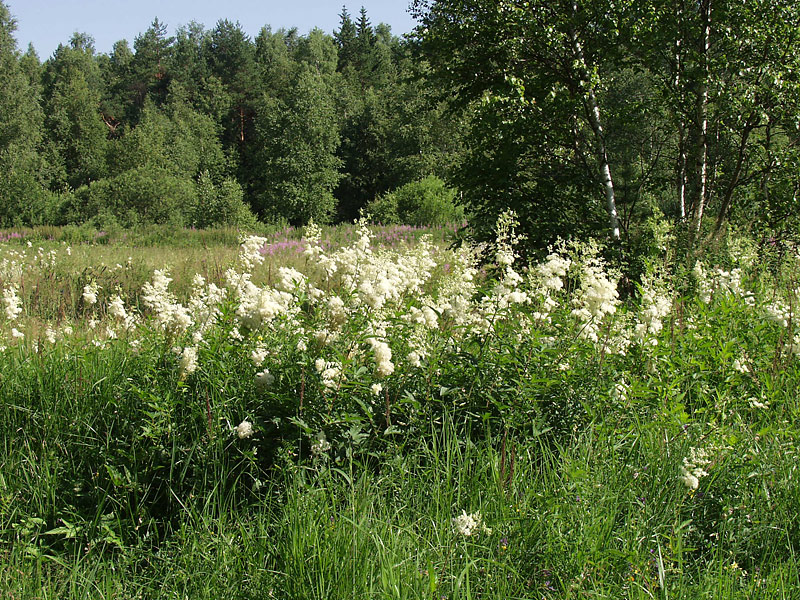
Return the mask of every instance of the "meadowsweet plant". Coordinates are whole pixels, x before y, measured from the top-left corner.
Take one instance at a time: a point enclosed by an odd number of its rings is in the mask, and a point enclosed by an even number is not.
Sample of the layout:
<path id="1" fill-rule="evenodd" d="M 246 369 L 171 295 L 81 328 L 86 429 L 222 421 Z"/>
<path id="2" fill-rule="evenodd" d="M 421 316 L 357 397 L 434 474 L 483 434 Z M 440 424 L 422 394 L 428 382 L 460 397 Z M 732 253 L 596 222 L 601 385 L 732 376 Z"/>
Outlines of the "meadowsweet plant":
<path id="1" fill-rule="evenodd" d="M 488 535 L 492 535 L 492 529 L 486 525 L 480 512 L 468 514 L 464 509 L 461 514 L 452 519 L 453 531 L 458 535 L 465 537 L 470 537 L 482 533 Z"/>
<path id="2" fill-rule="evenodd" d="M 763 582 L 795 576 L 796 457 L 799 437 L 793 424 L 800 364 L 794 353 L 796 288 L 756 282 L 751 265 L 697 262 L 694 287 L 674 280 L 666 269 L 645 271 L 636 292 L 623 299 L 615 272 L 596 243 L 557 243 L 540 262 L 524 264 L 514 250 L 514 216 L 504 215 L 495 246 L 448 249 L 421 235 L 416 245 L 382 246 L 365 222 L 351 227 L 339 246 L 328 244 L 320 227 L 309 225 L 291 264 L 268 264 L 270 237 L 244 236 L 226 262 L 200 274 L 160 264 L 131 291 L 123 258 L 113 278 L 90 268 L 71 285 L 75 310 L 33 321 L 25 279 L 3 279 L 2 424 L 0 524 L 0 550 L 27 576 L 31 557 L 51 556 L 54 573 L 78 580 L 94 559 L 135 579 L 166 576 L 146 569 L 161 563 L 171 576 L 200 569 L 227 578 L 212 556 L 235 571 L 217 588 L 242 584 L 243 593 L 273 589 L 276 596 L 347 597 L 394 589 L 408 597 L 577 597 L 588 589 L 613 598 L 634 594 L 698 597 L 717 583 L 708 573 L 723 572 L 739 585 L 759 565 Z M 71 256 L 59 250 L 55 263 L 32 247 L 23 258 L 5 255 L 9 275 L 15 260 L 57 270 L 85 249 L 76 245 Z M 141 559 L 157 546 L 160 561 Z"/>
<path id="3" fill-rule="evenodd" d="M 12 284 L 12 285 L 3 290 L 3 301 L 5 308 L 6 317 L 8 321 L 13 321 L 17 319 L 22 311 L 21 300 L 17 294 L 17 287 Z"/>
<path id="4" fill-rule="evenodd" d="M 706 470 L 712 462 L 708 449 L 691 447 L 689 456 L 683 458 L 681 470 L 681 480 L 689 491 L 693 492 L 697 490 L 699 486 L 700 479 L 709 475 Z"/>

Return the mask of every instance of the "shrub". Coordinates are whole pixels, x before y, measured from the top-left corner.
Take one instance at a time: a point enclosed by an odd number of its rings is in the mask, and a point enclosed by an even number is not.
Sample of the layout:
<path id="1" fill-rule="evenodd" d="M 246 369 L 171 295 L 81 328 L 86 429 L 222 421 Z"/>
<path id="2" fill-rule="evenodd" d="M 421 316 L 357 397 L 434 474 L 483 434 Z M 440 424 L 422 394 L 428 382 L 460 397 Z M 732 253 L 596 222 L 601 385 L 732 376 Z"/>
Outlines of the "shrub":
<path id="1" fill-rule="evenodd" d="M 114 177 L 96 181 L 75 191 L 72 202 L 66 208 L 65 221 L 76 224 L 90 222 L 98 226 L 106 226 L 113 224 L 130 227 L 142 224 L 161 224 L 168 223 L 179 225 L 185 224 L 187 210 L 191 210 L 195 205 L 195 185 L 190 181 L 179 178 L 162 168 L 139 167 L 125 172 Z"/>
<path id="2" fill-rule="evenodd" d="M 202 228 L 206 228 L 215 226 L 254 227 L 256 220 L 255 216 L 243 200 L 243 190 L 236 180 L 226 178 L 219 186 L 215 186 L 209 174 L 206 170 L 200 176 L 197 183 L 197 198 L 191 221 L 192 225 Z"/>
<path id="3" fill-rule="evenodd" d="M 7 227 L 32 226 L 55 223 L 59 204 L 61 200 L 58 195 L 45 189 L 41 184 L 31 173 L 21 171 L 19 172 L 7 172 L 0 174 L 0 226 Z"/>
<path id="4" fill-rule="evenodd" d="M 369 204 L 367 210 L 374 221 L 386 224 L 405 224 L 417 226 L 430 225 L 434 226 L 464 221 L 464 210 L 456 201 L 456 190 L 447 187 L 444 181 L 434 176 L 429 176 L 423 179 L 406 184 Z"/>

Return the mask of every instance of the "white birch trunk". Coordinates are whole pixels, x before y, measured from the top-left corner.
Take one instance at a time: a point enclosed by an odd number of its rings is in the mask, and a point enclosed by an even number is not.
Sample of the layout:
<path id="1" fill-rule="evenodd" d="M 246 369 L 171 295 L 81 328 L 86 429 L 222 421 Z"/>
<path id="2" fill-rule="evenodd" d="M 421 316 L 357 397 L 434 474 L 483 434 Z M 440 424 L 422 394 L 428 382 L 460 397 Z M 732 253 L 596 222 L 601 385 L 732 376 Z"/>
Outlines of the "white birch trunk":
<path id="1" fill-rule="evenodd" d="M 616 207 L 615 195 L 611 170 L 608 159 L 607 149 L 604 139 L 601 116 L 590 74 L 586 64 L 581 45 L 574 30 L 571 34 L 574 54 L 578 65 L 581 84 L 585 93 L 584 100 L 588 119 L 594 135 L 597 155 L 600 165 L 600 173 L 605 192 L 606 202 L 606 207 L 609 217 L 609 222 L 612 238 L 616 241 L 620 240 L 620 228 L 618 215 Z M 577 4 L 573 2 L 573 13 L 577 14 Z"/>
<path id="2" fill-rule="evenodd" d="M 697 182 L 694 197 L 694 221 L 692 225 L 691 237 L 692 241 L 696 238 L 700 231 L 704 212 L 707 184 L 708 143 L 707 137 L 708 129 L 708 55 L 710 43 L 711 11 L 711 0 L 700 3 L 703 21 L 703 29 L 701 45 L 702 77 L 699 88 L 699 93 L 697 98 L 696 111 L 699 128 L 696 169 Z"/>

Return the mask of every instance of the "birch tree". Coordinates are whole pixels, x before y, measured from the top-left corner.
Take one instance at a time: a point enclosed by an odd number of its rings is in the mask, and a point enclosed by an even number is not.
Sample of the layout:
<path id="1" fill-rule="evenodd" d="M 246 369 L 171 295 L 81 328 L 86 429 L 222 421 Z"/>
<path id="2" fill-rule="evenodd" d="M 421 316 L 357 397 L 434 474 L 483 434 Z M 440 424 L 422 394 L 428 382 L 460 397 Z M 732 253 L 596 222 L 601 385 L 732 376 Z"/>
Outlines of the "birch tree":
<path id="1" fill-rule="evenodd" d="M 589 176 L 603 192 L 608 234 L 615 241 L 621 237 L 613 179 L 613 158 L 609 154 L 603 123 L 603 111 L 600 90 L 603 85 L 603 63 L 617 52 L 620 27 L 617 21 L 622 3 L 576 0 L 561 0 L 556 2 L 516 0 L 461 2 L 453 0 L 426 1 L 416 0 L 412 5 L 412 12 L 421 22 L 417 34 L 424 56 L 431 62 L 436 76 L 456 92 L 456 101 L 463 106 L 489 99 L 501 105 L 512 103 L 531 107 L 558 106 L 561 114 L 543 114 L 536 109 L 523 111 L 529 118 L 542 117 L 541 127 L 548 127 L 552 123 L 571 123 L 572 137 L 567 149 L 551 151 L 574 153 L 575 160 L 583 162 Z M 589 130 L 591 141 L 588 148 L 583 146 L 583 129 Z"/>

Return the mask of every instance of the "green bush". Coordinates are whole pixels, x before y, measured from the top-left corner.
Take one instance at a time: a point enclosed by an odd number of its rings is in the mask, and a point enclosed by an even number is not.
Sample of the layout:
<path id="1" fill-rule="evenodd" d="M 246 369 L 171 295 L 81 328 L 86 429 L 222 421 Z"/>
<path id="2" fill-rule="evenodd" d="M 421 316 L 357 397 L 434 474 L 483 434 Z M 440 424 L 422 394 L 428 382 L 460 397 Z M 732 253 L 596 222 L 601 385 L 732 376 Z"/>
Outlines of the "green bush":
<path id="1" fill-rule="evenodd" d="M 32 226 L 54 223 L 61 199 L 59 195 L 45 189 L 32 173 L 21 171 L 15 172 L 5 172 L 0 174 L 0 226 L 7 227 Z"/>
<path id="2" fill-rule="evenodd" d="M 461 222 L 465 217 L 463 208 L 456 201 L 457 191 L 447 187 L 444 181 L 434 176 L 429 176 L 420 180 L 408 183 L 377 199 L 368 205 L 367 211 L 372 217 L 373 221 L 385 224 L 404 224 L 418 226 L 433 226 Z"/>
<path id="3" fill-rule="evenodd" d="M 179 178 L 162 168 L 141 167 L 132 169 L 114 177 L 100 180 L 74 191 L 73 200 L 66 208 L 65 221 L 74 224 L 89 222 L 100 227 L 115 225 L 130 227 L 142 224 L 166 224 L 183 225 L 186 221 L 186 215 L 193 212 L 196 201 L 194 185 L 191 181 Z"/>
<path id="4" fill-rule="evenodd" d="M 197 183 L 197 198 L 191 224 L 200 228 L 206 228 L 216 226 L 227 226 L 252 228 L 256 222 L 256 218 L 244 201 L 242 188 L 235 180 L 226 178 L 219 186 L 215 186 L 209 174 L 206 170 L 200 176 Z"/>

